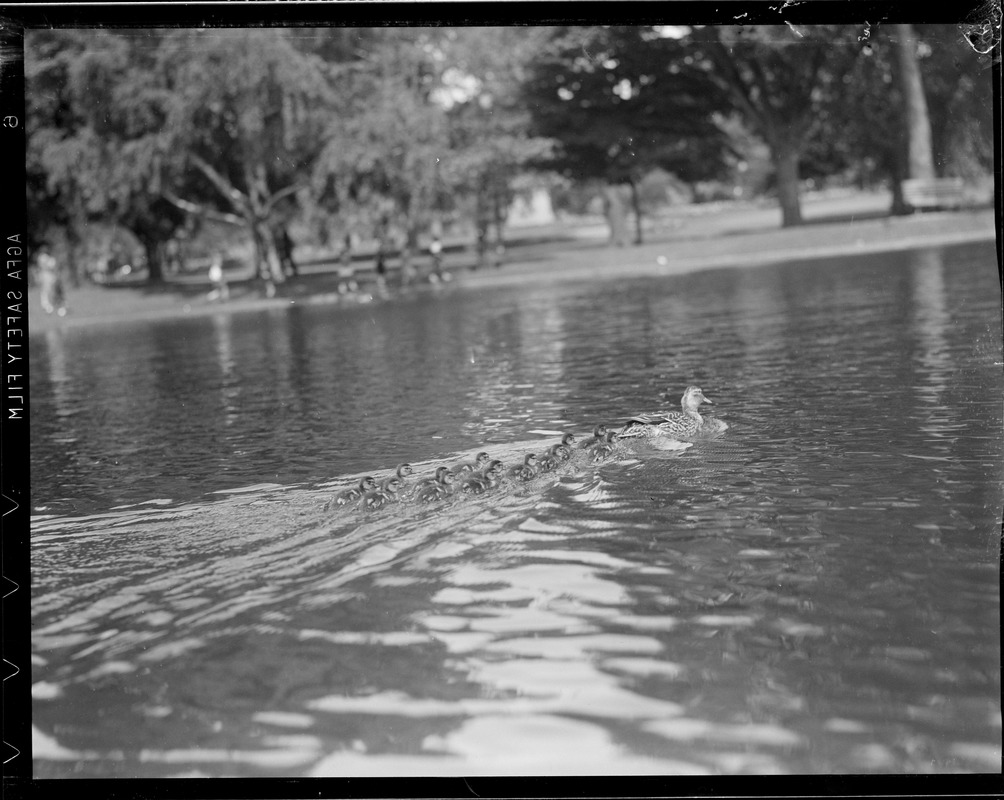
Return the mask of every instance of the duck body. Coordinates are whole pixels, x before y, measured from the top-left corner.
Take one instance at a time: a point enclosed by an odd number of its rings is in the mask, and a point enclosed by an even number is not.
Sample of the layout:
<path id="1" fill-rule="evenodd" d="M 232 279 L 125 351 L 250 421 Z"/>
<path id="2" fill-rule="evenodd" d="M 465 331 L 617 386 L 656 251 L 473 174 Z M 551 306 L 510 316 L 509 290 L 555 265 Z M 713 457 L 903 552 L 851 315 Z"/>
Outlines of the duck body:
<path id="1" fill-rule="evenodd" d="M 466 462 L 458 464 L 451 469 L 452 474 L 457 477 L 471 476 L 481 471 L 488 465 L 491 460 L 490 455 L 486 452 L 482 451 L 477 454 L 473 462 Z"/>
<path id="2" fill-rule="evenodd" d="M 480 472 L 468 478 L 464 483 L 462 487 L 463 492 L 471 494 L 481 494 L 496 487 L 503 474 L 504 468 L 503 462 L 497 459 L 492 461 Z"/>
<path id="3" fill-rule="evenodd" d="M 451 493 L 455 478 L 449 467 L 442 466 L 436 469 L 435 476 L 420 483 L 414 498 L 420 502 L 429 502 L 440 499 Z"/>
<path id="4" fill-rule="evenodd" d="M 527 482 L 537 475 L 537 457 L 535 453 L 530 453 L 525 456 L 523 464 L 516 465 L 509 470 L 508 475 L 514 480 Z"/>
<path id="5" fill-rule="evenodd" d="M 376 509 L 388 504 L 397 500 L 397 494 L 401 487 L 402 483 L 401 479 L 396 475 L 392 475 L 381 482 L 378 488 L 368 493 L 363 496 L 363 505 L 368 509 Z"/>
<path id="6" fill-rule="evenodd" d="M 616 442 L 619 438 L 619 434 L 615 431 L 608 431 L 602 441 L 599 441 L 590 446 L 587 451 L 590 460 L 594 463 L 600 462 L 608 457 L 612 454 Z"/>
<path id="7" fill-rule="evenodd" d="M 566 433 L 562 438 L 561 442 L 553 448 L 560 462 L 566 462 L 571 458 L 573 451 L 573 446 L 576 440 L 574 434 L 570 433 Z"/>
<path id="8" fill-rule="evenodd" d="M 356 486 L 347 489 L 341 492 L 326 504 L 326 509 L 333 505 L 344 506 L 355 502 L 362 498 L 366 493 L 377 488 L 377 484 L 375 480 L 372 476 L 364 476 Z"/>
<path id="9" fill-rule="evenodd" d="M 562 456 L 562 444 L 555 444 L 544 453 L 538 456 L 538 469 L 541 473 L 553 471 L 565 460 Z"/>
<path id="10" fill-rule="evenodd" d="M 579 444 L 579 448 L 586 450 L 598 443 L 604 441 L 607 433 L 607 426 L 604 424 L 598 424 L 593 431 L 593 436 L 585 439 Z"/>
<path id="11" fill-rule="evenodd" d="M 691 386 L 686 389 L 681 401 L 682 410 L 640 415 L 630 418 L 620 432 L 620 438 L 664 436 L 680 438 L 692 438 L 719 433 L 727 429 L 728 425 L 721 420 L 713 418 L 706 419 L 699 413 L 699 408 L 702 403 L 712 404 L 699 387 Z"/>

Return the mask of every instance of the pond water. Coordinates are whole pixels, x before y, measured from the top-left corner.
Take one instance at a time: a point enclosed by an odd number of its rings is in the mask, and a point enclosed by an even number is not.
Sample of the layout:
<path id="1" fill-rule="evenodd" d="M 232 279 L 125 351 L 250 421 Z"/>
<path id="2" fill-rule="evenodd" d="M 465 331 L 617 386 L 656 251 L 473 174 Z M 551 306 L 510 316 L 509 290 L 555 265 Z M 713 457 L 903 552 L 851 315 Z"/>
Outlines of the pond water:
<path id="1" fill-rule="evenodd" d="M 458 286 L 354 308 L 317 306 L 55 332 L 31 341 L 32 580 L 34 773 L 38 777 L 999 772 L 1001 758 L 999 552 L 1003 490 L 1001 293 L 991 244 L 648 278 L 488 289 Z M 729 431 L 681 451 L 626 445 L 598 465 L 580 459 L 527 485 L 430 504 L 401 503 L 375 511 L 322 507 L 332 494 L 370 472 L 380 477 L 405 460 L 421 475 L 483 449 L 510 464 L 572 432 L 664 407 L 667 386 L 677 398 L 688 384 L 700 384 Z"/>

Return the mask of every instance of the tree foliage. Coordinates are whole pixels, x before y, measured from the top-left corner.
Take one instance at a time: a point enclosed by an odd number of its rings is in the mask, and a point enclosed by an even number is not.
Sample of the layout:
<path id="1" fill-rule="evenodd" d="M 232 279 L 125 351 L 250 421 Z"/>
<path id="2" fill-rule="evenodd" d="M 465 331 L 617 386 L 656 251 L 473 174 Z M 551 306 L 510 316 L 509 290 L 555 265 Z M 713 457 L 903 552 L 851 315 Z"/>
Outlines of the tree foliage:
<path id="1" fill-rule="evenodd" d="M 287 30 L 240 29 L 230 30 L 179 31 L 168 33 L 158 52 L 158 66 L 169 92 L 165 120 L 159 136 L 160 192 L 180 208 L 245 226 L 255 246 L 259 264 L 275 282 L 283 281 L 283 272 L 273 235 L 273 223 L 280 202 L 307 187 L 310 170 L 324 143 L 322 137 L 332 99 L 325 63 L 320 57 L 298 48 Z"/>
<path id="2" fill-rule="evenodd" d="M 454 195 L 469 199 L 477 233 L 479 260 L 485 260 L 489 227 L 494 224 L 496 247 L 502 242 L 502 230 L 515 195 L 514 183 L 528 166 L 545 161 L 553 151 L 554 140 L 531 134 L 531 118 L 519 90 L 527 77 L 526 64 L 548 36 L 547 29 L 481 28 L 451 30 L 440 43 L 440 53 L 448 66 L 441 75 L 438 101 L 446 107 L 449 132 L 449 156 L 441 171 L 442 179 Z"/>
<path id="3" fill-rule="evenodd" d="M 660 35 L 656 29 L 632 26 L 604 28 L 559 28 L 533 61 L 524 92 L 537 131 L 558 141 L 559 147 L 552 164 L 563 173 L 579 178 L 600 178 L 614 183 L 637 180 L 652 167 L 661 167 L 690 182 L 720 175 L 730 146 L 714 115 L 727 106 L 720 88 L 686 59 L 685 47 L 677 40 Z"/>
<path id="4" fill-rule="evenodd" d="M 904 178 L 904 100 L 891 41 L 885 30 L 840 26 L 736 26 L 669 29 L 651 26 L 545 27 L 530 28 L 404 28 L 81 30 L 32 31 L 27 65 L 28 197 L 33 242 L 64 229 L 72 250 L 94 221 L 111 221 L 130 230 L 146 249 L 151 279 L 158 278 L 160 250 L 188 219 L 221 219 L 244 230 L 264 272 L 277 282 L 283 276 L 272 233 L 276 226 L 311 216 L 342 232 L 351 227 L 402 230 L 407 253 L 440 217 L 462 214 L 473 221 L 483 250 L 491 226 L 500 238 L 516 183 L 531 168 L 554 170 L 569 180 L 627 184 L 638 198 L 638 184 L 656 168 L 688 183 L 728 179 L 759 138 L 769 150 L 785 225 L 800 221 L 799 176 L 855 173 L 862 181 Z M 992 96 L 981 58 L 947 26 L 915 26 L 921 42 L 916 54 L 930 115 L 934 160 L 939 174 L 973 174 L 993 168 Z"/>
<path id="5" fill-rule="evenodd" d="M 697 63 L 771 149 L 784 226 L 802 222 L 799 192 L 799 161 L 808 144 L 819 131 L 831 108 L 846 101 L 847 76 L 860 54 L 861 31 L 853 26 L 820 25 L 797 28 L 793 26 L 729 26 L 696 28 L 690 33 L 687 57 Z"/>

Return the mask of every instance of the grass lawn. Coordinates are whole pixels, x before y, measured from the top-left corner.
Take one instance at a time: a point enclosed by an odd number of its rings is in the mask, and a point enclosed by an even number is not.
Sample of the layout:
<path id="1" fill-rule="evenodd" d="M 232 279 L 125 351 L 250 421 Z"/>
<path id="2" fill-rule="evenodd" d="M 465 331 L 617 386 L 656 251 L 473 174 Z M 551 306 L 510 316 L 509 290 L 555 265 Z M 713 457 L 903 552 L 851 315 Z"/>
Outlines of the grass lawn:
<path id="1" fill-rule="evenodd" d="M 990 208 L 917 214 L 905 217 L 888 217 L 888 195 L 877 193 L 806 200 L 803 210 L 807 223 L 801 227 L 782 229 L 778 208 L 766 205 L 682 209 L 651 224 L 643 245 L 618 248 L 608 246 L 603 224 L 552 227 L 514 231 L 503 267 L 471 271 L 475 258 L 471 250 L 446 252 L 444 264 L 462 284 L 487 286 L 538 280 L 608 279 L 629 275 L 665 275 L 721 266 L 751 266 L 778 261 L 896 249 L 995 238 L 994 211 Z M 348 302 L 337 294 L 339 277 L 332 264 L 303 265 L 298 276 L 280 285 L 276 297 L 265 298 L 262 285 L 245 274 L 233 274 L 227 303 L 209 300 L 210 282 L 205 274 L 190 275 L 155 286 L 137 284 L 67 287 L 67 316 L 61 317 L 44 313 L 35 288 L 29 291 L 29 333 L 77 326 L 272 307 L 289 303 Z M 372 287 L 368 271 L 361 277 L 364 295 L 370 295 Z"/>

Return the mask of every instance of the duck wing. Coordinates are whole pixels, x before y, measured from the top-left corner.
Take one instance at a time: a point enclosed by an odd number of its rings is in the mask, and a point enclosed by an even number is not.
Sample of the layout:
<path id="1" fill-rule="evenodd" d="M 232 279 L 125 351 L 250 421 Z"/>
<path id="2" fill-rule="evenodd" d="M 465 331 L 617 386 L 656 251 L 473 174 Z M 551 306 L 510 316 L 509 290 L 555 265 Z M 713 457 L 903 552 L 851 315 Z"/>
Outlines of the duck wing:
<path id="1" fill-rule="evenodd" d="M 656 425 L 672 421 L 674 412 L 667 413 L 657 413 L 641 414 L 630 418 L 625 422 L 625 427 L 632 424 L 651 425 Z"/>

